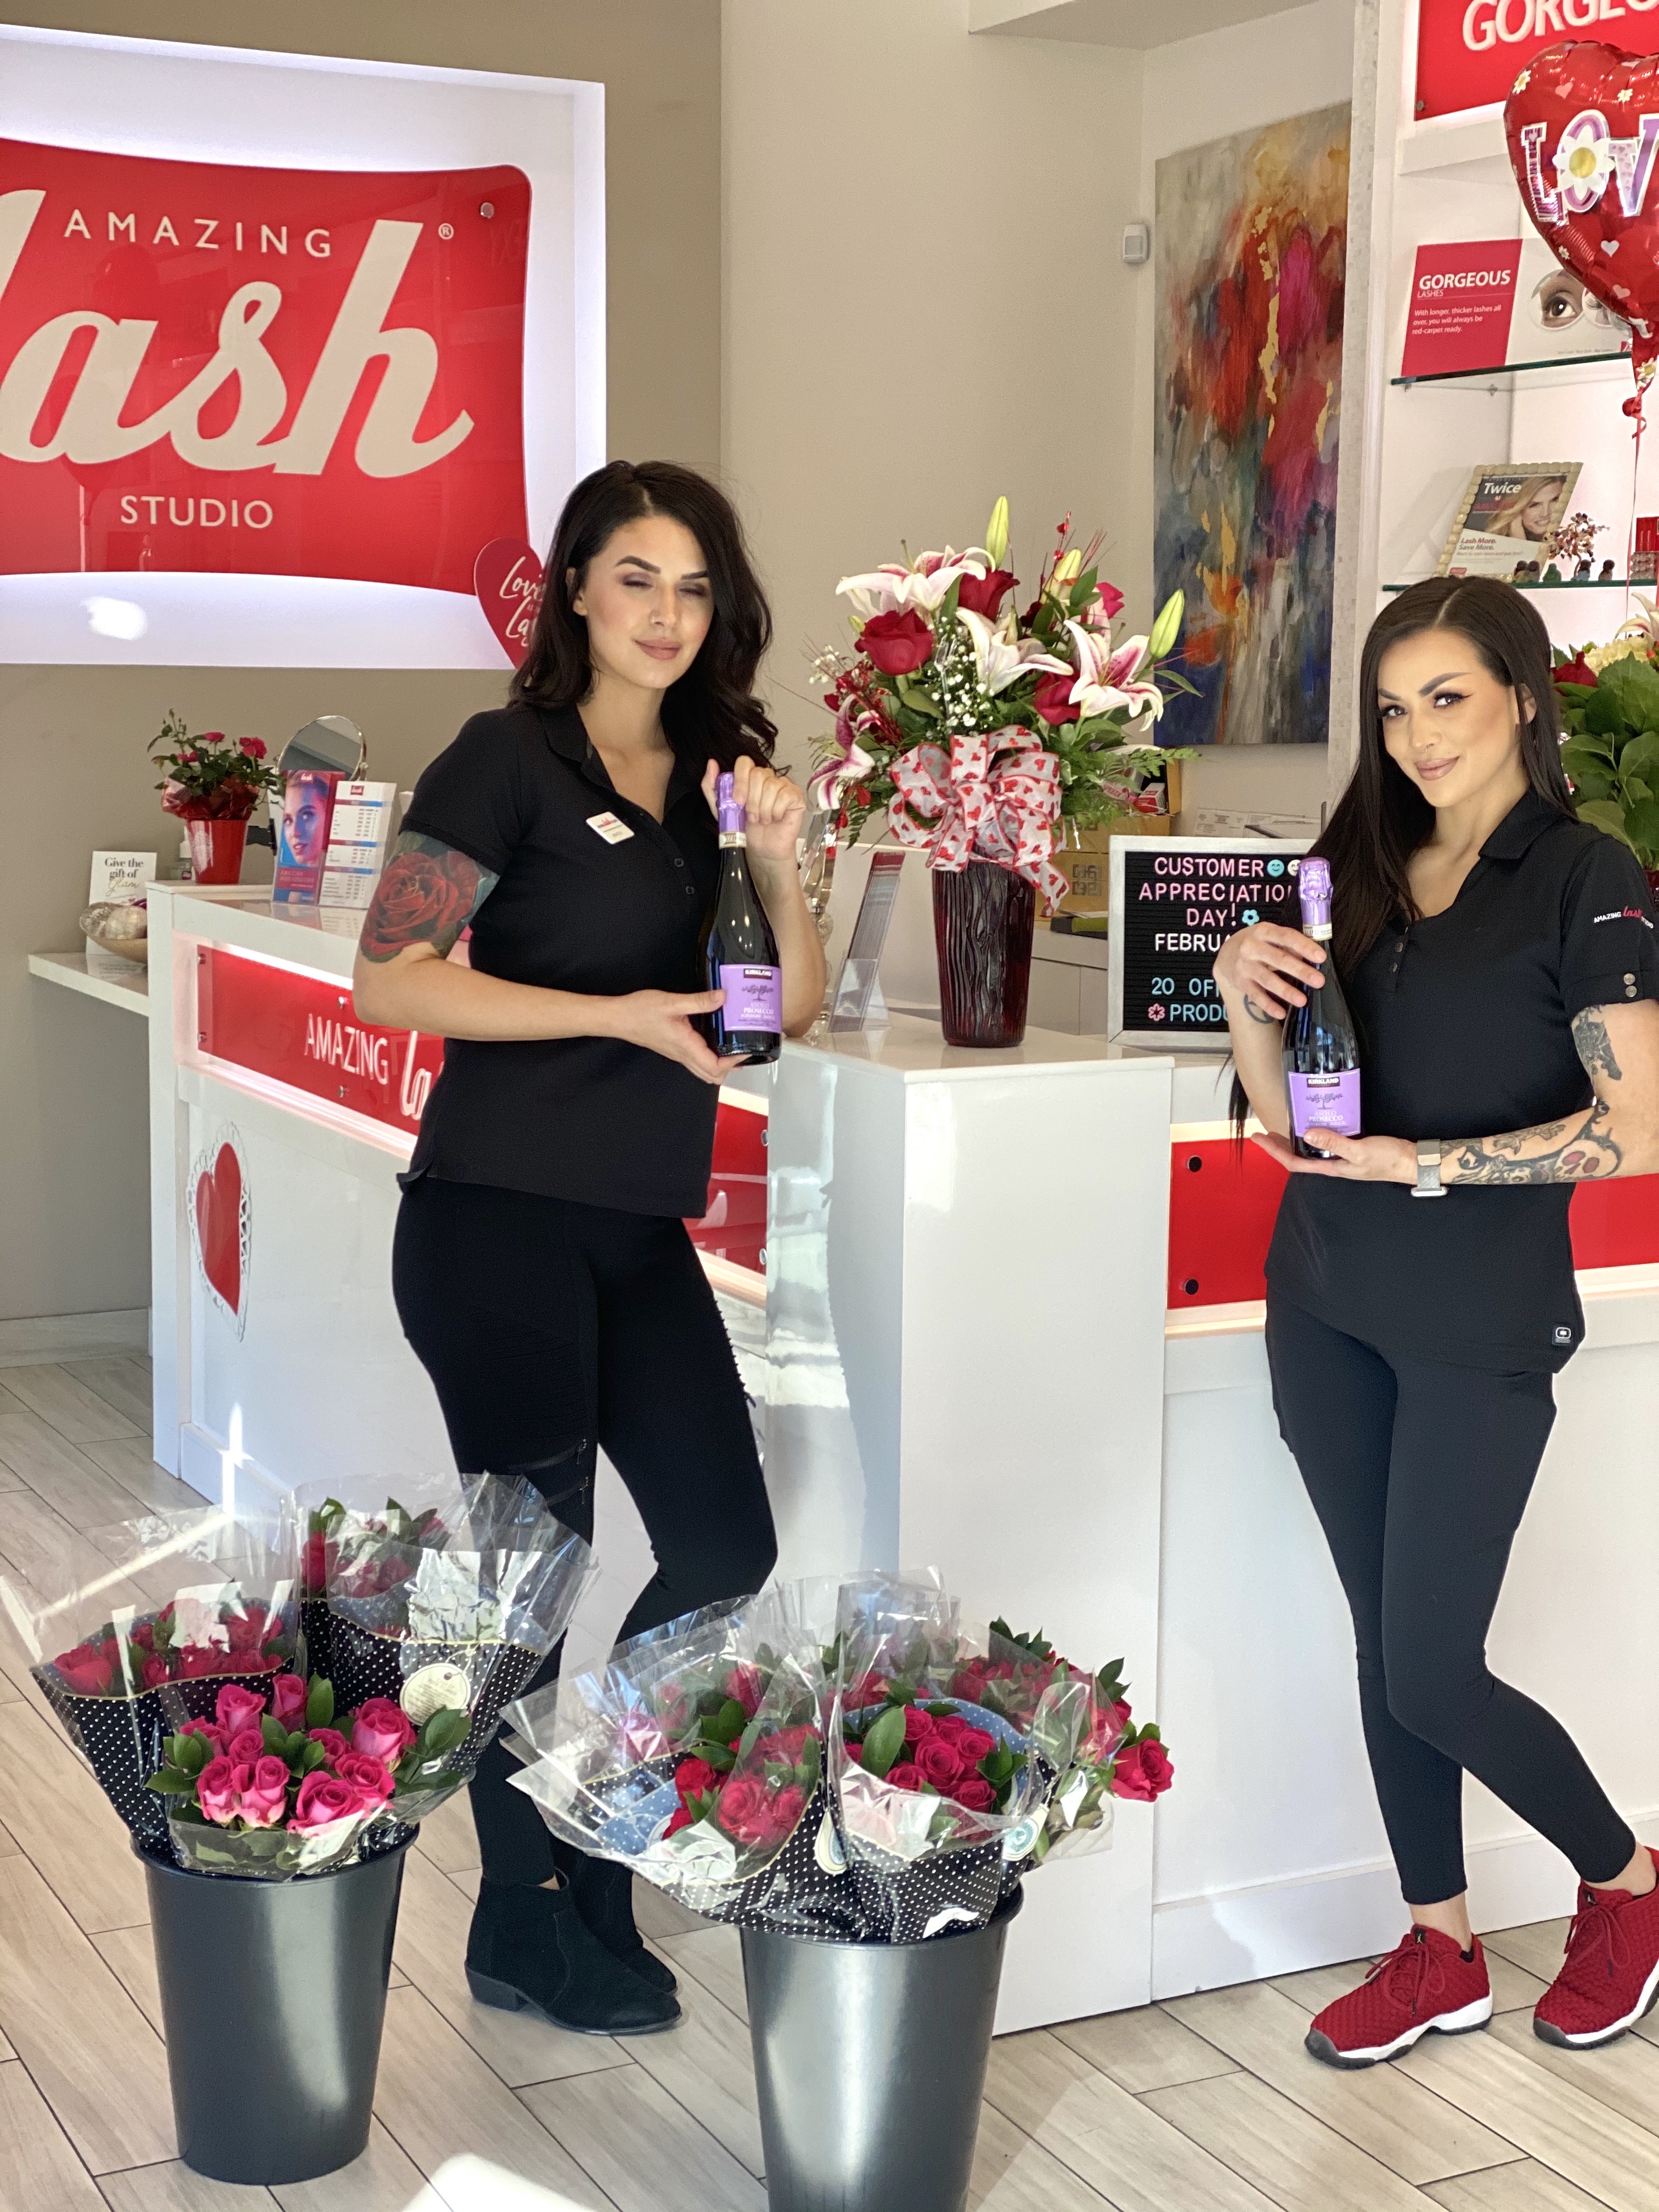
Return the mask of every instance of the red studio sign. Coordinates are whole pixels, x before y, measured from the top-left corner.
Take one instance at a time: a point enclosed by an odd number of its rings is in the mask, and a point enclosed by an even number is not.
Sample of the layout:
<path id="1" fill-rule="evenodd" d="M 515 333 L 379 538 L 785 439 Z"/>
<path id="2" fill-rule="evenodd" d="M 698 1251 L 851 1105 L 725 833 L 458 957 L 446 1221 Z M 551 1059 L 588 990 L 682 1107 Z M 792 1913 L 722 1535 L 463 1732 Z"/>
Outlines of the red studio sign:
<path id="1" fill-rule="evenodd" d="M 1503 102 L 1524 64 L 1552 45 L 1577 38 L 1600 39 L 1632 55 L 1659 54 L 1659 0 L 1419 0 L 1416 114 L 1420 118 L 1439 116 Z"/>
<path id="2" fill-rule="evenodd" d="M 471 592 L 479 549 L 526 528 L 522 441 L 523 319 L 531 186 L 515 167 L 411 173 L 242 168 L 0 141 L 0 572 L 157 570 L 324 576 Z"/>

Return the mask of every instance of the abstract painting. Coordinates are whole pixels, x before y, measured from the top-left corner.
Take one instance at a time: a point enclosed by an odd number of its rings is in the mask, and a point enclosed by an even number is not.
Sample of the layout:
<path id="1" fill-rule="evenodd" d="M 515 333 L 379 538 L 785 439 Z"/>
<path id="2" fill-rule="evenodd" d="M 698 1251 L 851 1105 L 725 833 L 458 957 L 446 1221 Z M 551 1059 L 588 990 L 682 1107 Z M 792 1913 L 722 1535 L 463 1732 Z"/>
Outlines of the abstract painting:
<path id="1" fill-rule="evenodd" d="M 1198 695 L 1171 699 L 1158 734 L 1164 744 L 1325 743 L 1328 732 L 1350 124 L 1346 104 L 1166 156 L 1156 165 L 1155 604 L 1178 588 L 1187 593 L 1185 672 Z"/>

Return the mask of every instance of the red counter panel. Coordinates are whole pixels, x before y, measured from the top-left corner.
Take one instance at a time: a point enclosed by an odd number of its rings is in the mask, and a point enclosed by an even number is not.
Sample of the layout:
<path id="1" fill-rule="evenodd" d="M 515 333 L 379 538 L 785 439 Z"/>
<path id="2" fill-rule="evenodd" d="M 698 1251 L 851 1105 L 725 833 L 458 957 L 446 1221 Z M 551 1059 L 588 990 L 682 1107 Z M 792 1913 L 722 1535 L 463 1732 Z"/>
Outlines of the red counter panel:
<path id="1" fill-rule="evenodd" d="M 1205 1139 L 1171 1145 L 1168 1304 L 1171 1310 L 1254 1301 L 1265 1297 L 1264 1266 L 1285 1174 L 1259 1146 L 1246 1142 L 1241 1153 L 1230 1139 Z M 1575 1263 L 1580 1270 L 1659 1262 L 1659 1176 L 1579 1185 L 1572 1195 L 1570 1216 Z"/>

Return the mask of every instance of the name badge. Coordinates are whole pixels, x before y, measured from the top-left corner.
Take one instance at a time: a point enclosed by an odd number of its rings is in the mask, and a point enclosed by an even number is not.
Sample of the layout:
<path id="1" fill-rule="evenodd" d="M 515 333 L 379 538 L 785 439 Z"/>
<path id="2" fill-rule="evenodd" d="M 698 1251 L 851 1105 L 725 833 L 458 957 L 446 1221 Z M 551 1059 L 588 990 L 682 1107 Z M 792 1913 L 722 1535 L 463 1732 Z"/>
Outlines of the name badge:
<path id="1" fill-rule="evenodd" d="M 607 843 L 614 845 L 631 838 L 635 833 L 611 812 L 604 811 L 587 818 L 587 825 Z"/>

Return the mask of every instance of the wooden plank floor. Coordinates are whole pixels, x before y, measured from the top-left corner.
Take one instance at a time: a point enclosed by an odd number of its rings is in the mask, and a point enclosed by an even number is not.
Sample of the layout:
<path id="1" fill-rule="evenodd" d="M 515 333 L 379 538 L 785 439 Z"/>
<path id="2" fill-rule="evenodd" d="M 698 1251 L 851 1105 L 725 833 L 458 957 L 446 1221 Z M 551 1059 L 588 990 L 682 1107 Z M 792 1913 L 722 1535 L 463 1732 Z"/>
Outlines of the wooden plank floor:
<path id="1" fill-rule="evenodd" d="M 738 1940 L 642 1890 L 640 1924 L 679 1977 L 687 2019 L 675 2033 L 633 2042 L 577 2037 L 471 2004 L 460 1968 L 478 1858 L 464 1797 L 428 1824 L 407 1872 L 370 2149 L 355 2166 L 319 2183 L 267 2190 L 225 2187 L 195 2178 L 175 2159 L 144 1894 L 119 1826 L 44 1712 L 10 1632 L 0 1620 L 0 2212 L 475 2212 L 499 2203 L 518 2212 L 764 2212 L 765 2197 Z M 1334 1967 L 1006 2039 L 994 2045 L 973 2186 L 980 2212 L 1659 2212 L 1659 2025 L 1601 2053 L 1571 2056 L 1537 2042 L 1528 2015 L 1561 1953 L 1559 1921 L 1489 1938 L 1498 2018 L 1488 2035 L 1429 2042 L 1398 2065 L 1352 2075 L 1318 2068 L 1300 2049 L 1308 2018 L 1359 1972 Z M 85 1530 L 188 1493 L 151 1464 L 144 1439 L 149 1376 L 143 1358 L 108 1356 L 0 1367 L 0 1553 L 47 1541 L 62 1521 Z"/>

